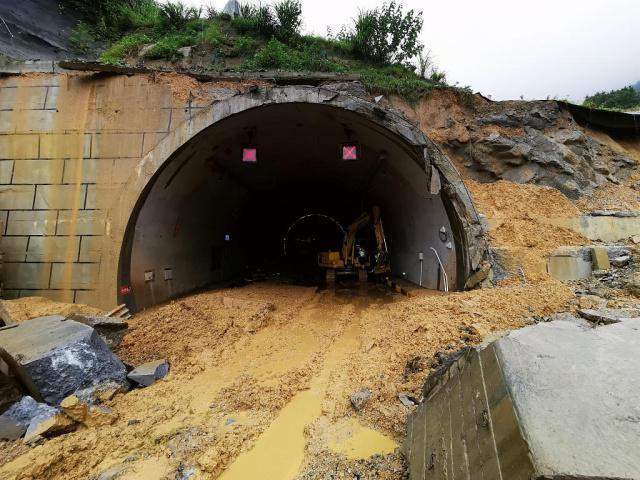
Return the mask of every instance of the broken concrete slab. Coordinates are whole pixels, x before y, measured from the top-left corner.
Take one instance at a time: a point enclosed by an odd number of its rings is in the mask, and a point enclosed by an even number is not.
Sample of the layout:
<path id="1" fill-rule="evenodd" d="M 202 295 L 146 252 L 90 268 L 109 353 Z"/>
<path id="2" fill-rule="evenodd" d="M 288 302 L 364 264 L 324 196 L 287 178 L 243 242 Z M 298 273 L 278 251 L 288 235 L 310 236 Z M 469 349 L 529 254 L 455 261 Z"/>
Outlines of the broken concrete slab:
<path id="1" fill-rule="evenodd" d="M 425 400 L 409 418 L 405 453 L 408 460 L 411 479 L 424 478 L 445 479 L 452 469 L 465 477 L 481 471 L 484 478 L 535 479 L 564 478 L 637 480 L 640 469 L 640 457 L 637 453 L 640 385 L 631 366 L 640 363 L 640 323 L 628 320 L 595 328 L 583 320 L 568 315 L 566 319 L 543 323 L 512 332 L 489 345 L 463 350 L 448 368 L 426 382 L 424 392 Z"/>
<path id="2" fill-rule="evenodd" d="M 146 363 L 137 367 L 127 375 L 130 380 L 140 386 L 145 387 L 150 386 L 158 380 L 164 378 L 167 374 L 169 370 L 169 363 L 165 360 L 158 360 Z"/>
<path id="3" fill-rule="evenodd" d="M 634 309 L 617 309 L 602 308 L 598 309 L 579 309 L 578 314 L 582 317 L 594 323 L 607 325 L 608 324 L 618 323 L 622 321 L 635 320 L 640 320 L 640 310 Z"/>
<path id="4" fill-rule="evenodd" d="M 608 251 L 607 247 L 595 246 L 591 248 L 591 261 L 593 270 L 600 270 L 605 271 L 610 269 L 610 263 Z"/>
<path id="5" fill-rule="evenodd" d="M 562 281 L 569 281 L 589 278 L 591 276 L 593 269 L 591 261 L 591 257 L 588 250 L 582 247 L 561 247 L 552 253 L 548 262 L 548 271 L 551 276 Z"/>
<path id="6" fill-rule="evenodd" d="M 87 326 L 60 316 L 49 316 L 26 321 L 11 329 L 0 331 L 0 343 L 11 359 L 39 392 L 43 400 L 52 405 L 58 405 L 62 399 L 79 389 L 107 381 L 112 381 L 127 386 L 125 366 L 109 349 L 104 341 L 95 330 Z"/>

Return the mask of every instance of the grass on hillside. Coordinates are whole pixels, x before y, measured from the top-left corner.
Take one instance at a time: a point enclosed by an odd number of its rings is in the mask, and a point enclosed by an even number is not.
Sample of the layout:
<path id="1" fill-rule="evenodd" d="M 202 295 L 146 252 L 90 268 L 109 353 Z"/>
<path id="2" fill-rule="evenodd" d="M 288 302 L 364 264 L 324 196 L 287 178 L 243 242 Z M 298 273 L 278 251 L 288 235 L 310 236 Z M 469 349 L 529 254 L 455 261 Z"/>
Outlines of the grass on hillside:
<path id="1" fill-rule="evenodd" d="M 396 64 L 376 64 L 355 56 L 353 46 L 346 37 L 332 38 L 299 35 L 290 28 L 285 32 L 280 31 L 283 27 L 273 19 L 273 8 L 243 6 L 243 15 L 234 18 L 211 10 L 204 12 L 176 3 L 161 5 L 152 0 L 139 0 L 124 2 L 120 0 L 65 0 L 65 4 L 93 14 L 94 20 L 81 22 L 72 34 L 71 39 L 79 53 L 88 53 L 94 45 L 101 43 L 107 45 L 98 60 L 111 64 L 122 64 L 139 56 L 151 60 L 177 61 L 181 59 L 180 48 L 190 46 L 195 54 L 205 59 L 209 70 L 235 70 L 244 71 L 267 70 L 354 73 L 360 74 L 364 84 L 372 92 L 399 95 L 413 101 L 433 89 L 447 86 L 443 75 L 420 76 L 411 66 Z"/>

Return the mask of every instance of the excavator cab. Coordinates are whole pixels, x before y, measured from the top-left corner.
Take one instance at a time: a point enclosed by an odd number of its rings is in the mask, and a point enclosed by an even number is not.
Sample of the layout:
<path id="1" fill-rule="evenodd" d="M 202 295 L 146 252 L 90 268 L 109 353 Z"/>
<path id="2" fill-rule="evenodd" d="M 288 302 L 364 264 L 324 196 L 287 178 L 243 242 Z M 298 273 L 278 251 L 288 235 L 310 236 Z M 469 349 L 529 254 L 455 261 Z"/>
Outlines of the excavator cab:
<path id="1" fill-rule="evenodd" d="M 349 226 L 344 236 L 341 251 L 320 252 L 318 256 L 318 265 L 326 271 L 326 281 L 328 285 L 334 284 L 337 275 L 352 276 L 357 276 L 359 282 L 363 283 L 368 281 L 369 273 L 378 276 L 384 276 L 391 271 L 386 240 L 379 207 L 373 206 L 371 213 L 365 212 Z"/>

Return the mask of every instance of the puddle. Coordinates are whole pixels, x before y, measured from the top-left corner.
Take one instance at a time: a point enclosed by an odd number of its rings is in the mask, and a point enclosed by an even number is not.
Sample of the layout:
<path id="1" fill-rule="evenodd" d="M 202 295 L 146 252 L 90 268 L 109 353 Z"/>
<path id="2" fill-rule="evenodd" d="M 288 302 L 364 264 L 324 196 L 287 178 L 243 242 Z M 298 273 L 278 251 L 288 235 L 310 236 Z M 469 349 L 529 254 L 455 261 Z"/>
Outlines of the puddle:
<path id="1" fill-rule="evenodd" d="M 385 455 L 393 452 L 398 446 L 394 440 L 379 432 L 363 425 L 356 419 L 353 418 L 340 421 L 332 426 L 327 434 L 328 446 L 331 451 L 344 455 L 351 460 L 366 459 L 377 454 Z"/>
<path id="2" fill-rule="evenodd" d="M 324 392 L 316 388 L 298 394 L 288 405 L 284 407 L 270 426 L 259 438 L 255 446 L 249 451 L 239 456 L 236 460 L 219 478 L 223 480 L 243 480 L 256 478 L 287 480 L 295 477 L 304 459 L 306 442 L 303 428 L 321 414 L 321 404 Z"/>

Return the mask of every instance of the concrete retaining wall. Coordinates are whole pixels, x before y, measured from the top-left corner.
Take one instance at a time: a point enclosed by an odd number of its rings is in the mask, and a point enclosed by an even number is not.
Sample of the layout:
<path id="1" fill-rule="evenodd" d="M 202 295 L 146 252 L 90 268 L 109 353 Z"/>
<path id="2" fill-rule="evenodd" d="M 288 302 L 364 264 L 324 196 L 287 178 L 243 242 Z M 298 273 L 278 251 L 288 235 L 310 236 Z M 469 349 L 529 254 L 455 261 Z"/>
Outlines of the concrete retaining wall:
<path id="1" fill-rule="evenodd" d="M 565 319 L 533 326 L 513 332 L 484 348 L 464 350 L 459 357 L 428 378 L 424 390 L 425 400 L 410 417 L 405 450 L 410 466 L 410 479 L 482 479 L 487 480 L 636 479 L 640 470 L 640 458 L 637 447 L 640 437 L 637 399 L 640 394 L 640 384 L 635 366 L 640 360 L 636 343 L 640 340 L 640 322 L 636 319 L 623 319 L 618 323 L 598 327 L 568 315 Z"/>
<path id="2" fill-rule="evenodd" d="M 107 218 L 109 206 L 144 154 L 152 149 L 174 125 L 183 122 L 189 111 L 185 111 L 184 102 L 175 99 L 168 84 L 151 82 L 146 76 L 102 78 L 46 74 L 0 78 L 0 220 L 4 226 L 0 248 L 4 255 L 4 297 L 9 298 L 31 295 L 41 295 L 60 300 L 96 304 L 102 256 L 102 236 L 108 227 Z"/>

